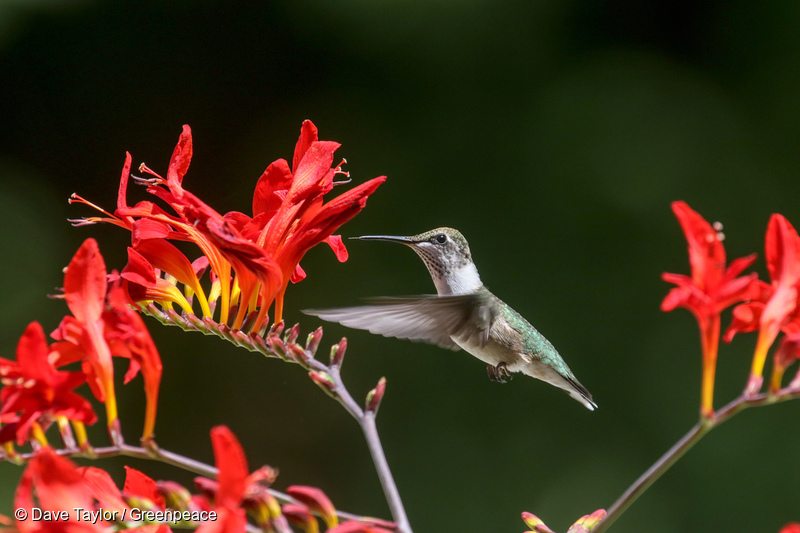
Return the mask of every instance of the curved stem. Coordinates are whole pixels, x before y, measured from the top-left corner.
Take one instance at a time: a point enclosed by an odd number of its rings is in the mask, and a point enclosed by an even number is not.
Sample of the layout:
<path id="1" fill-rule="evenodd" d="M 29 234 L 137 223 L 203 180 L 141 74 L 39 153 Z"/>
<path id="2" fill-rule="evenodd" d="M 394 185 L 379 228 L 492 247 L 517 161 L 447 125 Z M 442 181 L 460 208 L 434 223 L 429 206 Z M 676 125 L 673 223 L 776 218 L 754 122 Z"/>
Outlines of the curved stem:
<path id="1" fill-rule="evenodd" d="M 399 532 L 411 533 L 411 528 L 400 495 L 393 477 L 378 434 L 374 413 L 369 412 L 364 415 L 363 419 L 359 421 L 381 484 L 392 514 Z"/>
<path id="2" fill-rule="evenodd" d="M 253 333 L 246 333 L 215 322 L 208 318 L 202 319 L 193 315 L 181 315 L 171 310 L 163 310 L 152 304 L 140 308 L 142 312 L 149 315 L 165 325 L 177 326 L 186 331 L 200 332 L 206 335 L 215 335 L 238 346 L 270 358 L 276 358 L 328 376 L 332 381 L 322 388 L 333 398 L 358 422 L 365 439 L 388 505 L 398 533 L 413 533 L 403 504 L 383 449 L 375 422 L 375 412 L 366 411 L 355 401 L 343 382 L 338 364 L 326 365 L 315 358 L 315 349 L 301 346 L 295 342 L 298 332 L 285 336 L 282 342 L 278 337 L 279 333 L 269 332 L 266 338 Z M 268 341 L 277 341 L 278 349 Z M 278 332 L 284 330 L 281 324 Z"/>
<path id="3" fill-rule="evenodd" d="M 789 387 L 773 395 L 764 393 L 748 396 L 740 396 L 722 408 L 712 417 L 701 420 L 693 427 L 630 486 L 609 508 L 606 516 L 592 532 L 597 533 L 603 533 L 656 481 L 708 433 L 740 412 L 748 408 L 778 403 L 800 397 L 800 389 Z"/>
<path id="4" fill-rule="evenodd" d="M 328 366 L 312 358 L 308 360 L 309 368 L 326 373 L 332 378 L 334 386 L 329 392 L 359 424 L 361 428 L 393 519 L 399 533 L 413 533 L 401 498 L 385 455 L 377 429 L 375 418 L 375 412 L 362 409 L 354 399 L 347 389 L 341 377 L 340 368 L 336 365 Z"/>

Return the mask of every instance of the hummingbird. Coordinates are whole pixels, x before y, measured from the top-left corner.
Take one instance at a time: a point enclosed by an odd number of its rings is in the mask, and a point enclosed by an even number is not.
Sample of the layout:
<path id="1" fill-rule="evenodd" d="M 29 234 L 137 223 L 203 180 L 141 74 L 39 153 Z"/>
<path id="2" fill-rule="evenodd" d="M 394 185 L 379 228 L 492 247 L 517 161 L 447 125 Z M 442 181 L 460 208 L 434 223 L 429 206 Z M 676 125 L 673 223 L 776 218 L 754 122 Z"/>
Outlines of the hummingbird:
<path id="1" fill-rule="evenodd" d="M 307 309 L 304 313 L 349 327 L 385 336 L 429 343 L 453 350 L 462 349 L 486 364 L 488 379 L 505 384 L 516 373 L 521 373 L 548 383 L 565 391 L 592 412 L 597 408 L 590 393 L 578 380 L 553 345 L 521 315 L 485 287 L 473 261 L 467 240 L 459 231 L 445 226 L 412 236 L 368 235 L 352 238 L 367 241 L 384 241 L 402 244 L 412 249 L 425 264 L 437 291 L 437 295 L 373 298 L 366 305 L 326 309 Z"/>

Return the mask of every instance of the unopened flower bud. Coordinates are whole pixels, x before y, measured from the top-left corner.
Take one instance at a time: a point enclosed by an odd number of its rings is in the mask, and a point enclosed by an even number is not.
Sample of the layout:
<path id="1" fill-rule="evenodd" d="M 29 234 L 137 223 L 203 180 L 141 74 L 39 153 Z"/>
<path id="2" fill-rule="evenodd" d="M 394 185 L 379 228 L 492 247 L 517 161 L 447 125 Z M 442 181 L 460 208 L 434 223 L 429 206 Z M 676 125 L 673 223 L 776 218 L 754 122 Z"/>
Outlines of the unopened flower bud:
<path id="1" fill-rule="evenodd" d="M 295 343 L 293 343 L 288 345 L 289 351 L 292 357 L 298 362 L 302 364 L 306 363 L 311 357 L 309 353 L 301 346 Z"/>
<path id="2" fill-rule="evenodd" d="M 331 365 L 339 367 L 343 364 L 343 360 L 346 352 L 347 346 L 347 340 L 344 336 L 339 342 L 331 347 L 330 355 L 330 359 Z"/>
<path id="3" fill-rule="evenodd" d="M 296 342 L 300 332 L 300 324 L 295 324 L 285 333 L 284 341 L 288 344 L 294 343 Z"/>
<path id="4" fill-rule="evenodd" d="M 336 388 L 336 385 L 333 379 L 327 372 L 321 371 L 315 371 L 311 370 L 309 374 L 310 379 L 322 389 L 326 394 L 333 395 Z"/>
<path id="5" fill-rule="evenodd" d="M 268 336 L 279 336 L 283 333 L 285 326 L 284 320 L 274 324 L 269 328 Z"/>
<path id="6" fill-rule="evenodd" d="M 604 509 L 598 509 L 592 513 L 584 516 L 577 521 L 568 529 L 567 533 L 589 533 L 605 518 L 607 513 Z"/>
<path id="7" fill-rule="evenodd" d="M 269 347 L 275 354 L 282 358 L 286 358 L 286 349 L 284 344 L 278 336 L 268 336 L 267 341 Z"/>
<path id="8" fill-rule="evenodd" d="M 213 499 L 219 487 L 218 481 L 203 477 L 196 477 L 194 480 L 195 485 L 202 494 L 210 499 Z"/>
<path id="9" fill-rule="evenodd" d="M 367 395 L 365 404 L 366 410 L 375 413 L 377 412 L 385 392 L 386 386 L 386 377 L 381 377 L 377 384 Z"/>
<path id="10" fill-rule="evenodd" d="M 288 521 L 292 525 L 299 528 L 306 532 L 319 531 L 319 526 L 317 520 L 306 506 L 300 503 L 290 503 L 284 505 L 282 509 L 283 515 Z"/>
<path id="11" fill-rule="evenodd" d="M 318 327 L 316 330 L 308 335 L 306 343 L 306 349 L 312 356 L 316 354 L 323 335 L 323 331 L 322 327 Z"/>
<path id="12" fill-rule="evenodd" d="M 158 493 L 163 497 L 167 508 L 183 511 L 189 509 L 192 497 L 190 492 L 184 486 L 172 481 L 159 481 L 157 484 Z"/>
<path id="13" fill-rule="evenodd" d="M 531 513 L 527 512 L 522 512 L 522 520 L 530 530 L 525 533 L 553 533 L 553 531 L 537 516 Z"/>
<path id="14" fill-rule="evenodd" d="M 326 524 L 327 528 L 335 527 L 338 523 L 336 510 L 331 501 L 323 491 L 317 488 L 308 486 L 291 486 L 287 488 L 287 493 L 299 502 L 305 506 L 312 512 L 317 514 L 322 517 Z"/>

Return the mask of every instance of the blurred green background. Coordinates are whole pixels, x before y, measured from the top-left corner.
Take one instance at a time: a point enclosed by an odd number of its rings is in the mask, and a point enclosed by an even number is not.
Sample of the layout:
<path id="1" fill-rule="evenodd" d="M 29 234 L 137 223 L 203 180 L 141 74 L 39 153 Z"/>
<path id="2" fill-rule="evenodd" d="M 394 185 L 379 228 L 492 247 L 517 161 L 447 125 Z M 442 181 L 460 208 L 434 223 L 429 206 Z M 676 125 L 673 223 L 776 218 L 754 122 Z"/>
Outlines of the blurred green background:
<path id="1" fill-rule="evenodd" d="M 797 223 L 800 186 L 800 2 L 464 1 L 124 2 L 3 0 L 0 4 L 0 240 L 3 246 L 0 351 L 10 357 L 24 324 L 36 318 L 52 329 L 66 307 L 45 297 L 61 284 L 61 270 L 84 237 L 97 237 L 110 266 L 122 267 L 128 235 L 112 227 L 70 228 L 65 219 L 89 213 L 65 202 L 73 190 L 111 208 L 125 150 L 163 172 L 183 122 L 193 126 L 196 154 L 185 185 L 220 210 L 248 210 L 255 179 L 272 159 L 290 156 L 302 119 L 312 118 L 325 138 L 338 140 L 356 182 L 384 173 L 390 178 L 343 234 L 414 233 L 442 224 L 457 227 L 467 235 L 484 282 L 550 337 L 601 406 L 593 415 L 555 389 L 522 377 L 505 386 L 488 383 L 483 366 L 470 356 L 327 326 L 326 346 L 345 333 L 352 342 L 344 370 L 353 390 L 362 394 L 383 374 L 390 380 L 378 426 L 416 531 L 504 532 L 522 530 L 519 511 L 532 510 L 559 531 L 583 514 L 608 505 L 696 420 L 700 373 L 699 342 L 693 319 L 685 310 L 664 316 L 657 307 L 668 287 L 659 278 L 661 271 L 688 272 L 685 243 L 668 206 L 683 198 L 711 220 L 724 221 L 730 257 L 759 251 L 769 213 L 780 211 Z M 253 467 L 266 463 L 280 468 L 279 489 L 291 483 L 318 484 L 344 509 L 383 516 L 389 515 L 356 424 L 293 367 L 148 321 L 164 358 L 165 374 L 157 433 L 161 446 L 210 461 L 209 427 L 226 422 L 241 438 Z M 785 521 L 800 519 L 800 405 L 790 403 L 744 414 L 709 436 L 626 513 L 614 532 L 775 532 Z M 287 293 L 287 318 L 308 330 L 318 325 L 298 309 L 351 304 L 364 296 L 424 293 L 433 290 L 422 264 L 410 251 L 380 243 L 351 243 L 351 261 L 340 266 L 323 246 L 311 252 L 303 264 L 310 277 Z M 746 335 L 721 351 L 717 404 L 733 398 L 743 387 L 754 339 Z M 131 440 L 140 427 L 143 402 L 139 380 L 122 390 L 122 421 Z M 0 502 L 7 513 L 19 467 L 0 465 Z M 134 463 L 153 475 L 191 484 L 191 476 L 158 464 Z M 119 476 L 123 461 L 103 463 Z"/>

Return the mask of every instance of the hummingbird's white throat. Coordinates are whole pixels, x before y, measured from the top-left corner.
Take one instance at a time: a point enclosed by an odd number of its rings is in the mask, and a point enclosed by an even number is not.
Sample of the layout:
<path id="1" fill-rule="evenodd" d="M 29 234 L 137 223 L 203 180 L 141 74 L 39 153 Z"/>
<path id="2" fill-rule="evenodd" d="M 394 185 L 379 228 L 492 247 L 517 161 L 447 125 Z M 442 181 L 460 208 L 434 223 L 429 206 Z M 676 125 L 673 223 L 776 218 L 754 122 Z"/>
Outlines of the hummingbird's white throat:
<path id="1" fill-rule="evenodd" d="M 439 295 L 455 295 L 472 293 L 480 289 L 483 285 L 476 267 L 471 261 L 458 266 L 447 272 L 442 276 L 432 274 L 433 280 Z"/>
<path id="2" fill-rule="evenodd" d="M 429 272 L 439 295 L 455 295 L 472 293 L 480 289 L 483 285 L 476 267 L 469 256 L 460 251 L 453 248 L 445 250 L 423 241 L 412 248 L 422 260 Z"/>

